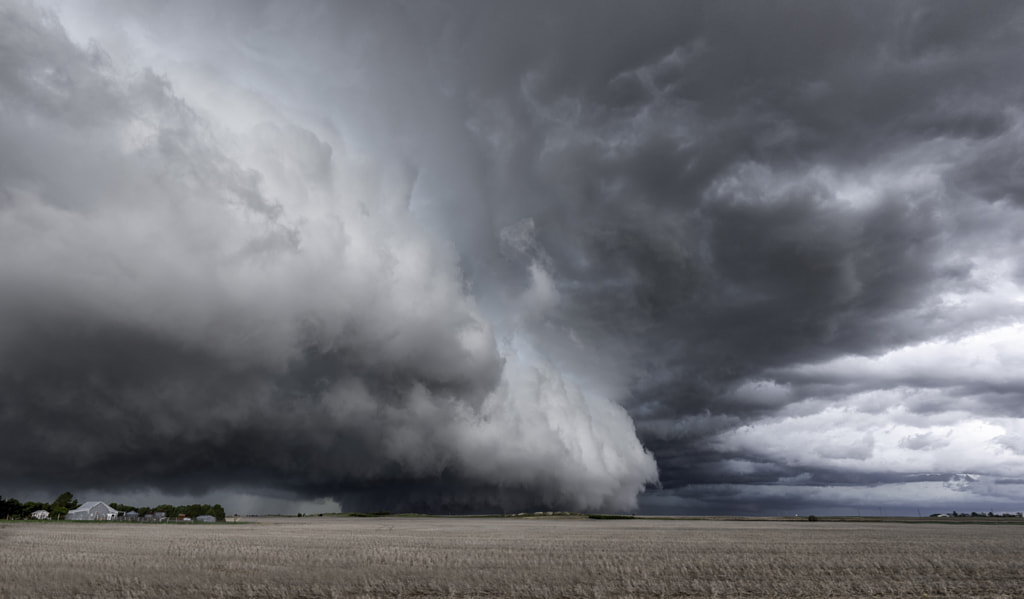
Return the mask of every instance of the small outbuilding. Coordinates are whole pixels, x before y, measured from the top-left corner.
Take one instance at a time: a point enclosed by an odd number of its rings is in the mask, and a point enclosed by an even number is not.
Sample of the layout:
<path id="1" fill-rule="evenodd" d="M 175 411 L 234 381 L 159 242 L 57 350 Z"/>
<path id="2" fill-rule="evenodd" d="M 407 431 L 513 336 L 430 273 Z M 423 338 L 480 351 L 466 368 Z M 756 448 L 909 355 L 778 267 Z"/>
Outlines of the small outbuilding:
<path id="1" fill-rule="evenodd" d="M 113 520 L 119 512 L 103 502 L 97 501 L 91 501 L 83 504 L 78 508 L 67 513 L 66 520 L 93 521 Z"/>
<path id="2" fill-rule="evenodd" d="M 215 523 L 217 519 L 213 516 L 207 515 L 201 515 L 196 518 L 196 522 L 207 523 Z"/>
<path id="3" fill-rule="evenodd" d="M 50 511 L 40 509 L 40 510 L 33 511 L 29 516 L 33 519 L 42 520 L 46 520 L 50 518 Z"/>

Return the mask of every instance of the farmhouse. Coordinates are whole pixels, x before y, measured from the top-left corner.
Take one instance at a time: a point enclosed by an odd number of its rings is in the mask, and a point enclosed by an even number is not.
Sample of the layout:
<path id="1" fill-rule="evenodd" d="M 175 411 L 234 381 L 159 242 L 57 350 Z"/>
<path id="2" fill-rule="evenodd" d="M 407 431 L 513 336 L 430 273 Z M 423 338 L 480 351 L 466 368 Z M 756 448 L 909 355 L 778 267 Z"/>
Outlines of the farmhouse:
<path id="1" fill-rule="evenodd" d="M 34 511 L 30 514 L 31 519 L 44 520 L 49 519 L 50 513 L 46 510 L 41 509 Z"/>
<path id="2" fill-rule="evenodd" d="M 78 508 L 67 513 L 66 520 L 112 520 L 117 516 L 118 512 L 103 502 L 95 501 L 91 501 L 83 504 Z"/>

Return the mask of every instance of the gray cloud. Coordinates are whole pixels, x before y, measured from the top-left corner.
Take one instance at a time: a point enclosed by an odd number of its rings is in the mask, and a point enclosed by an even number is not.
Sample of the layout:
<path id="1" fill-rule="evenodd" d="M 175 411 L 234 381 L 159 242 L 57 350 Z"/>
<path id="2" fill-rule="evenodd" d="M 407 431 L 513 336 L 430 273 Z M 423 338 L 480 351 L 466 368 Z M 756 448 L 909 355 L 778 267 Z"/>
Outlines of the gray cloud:
<path id="1" fill-rule="evenodd" d="M 630 3 L 525 3 L 484 9 L 474 3 L 317 4 L 219 3 L 213 19 L 203 3 L 55 3 L 76 44 L 31 8 L 8 9 L 3 85 L 5 160 L 0 161 L 5 248 L 32 248 L 1 263 L 5 330 L 0 345 L 12 359 L 8 379 L 51 409 L 95 386 L 88 403 L 112 402 L 107 419 L 145 413 L 138 435 L 168 427 L 204 455 L 229 455 L 242 484 L 260 478 L 321 497 L 354 486 L 382 501 L 392 496 L 443 497 L 442 504 L 533 503 L 622 506 L 656 474 L 643 446 L 653 452 L 663 489 L 642 505 L 756 510 L 790 503 L 802 485 L 886 486 L 891 507 L 922 489 L 959 472 L 1015 478 L 1024 474 L 1011 442 L 1021 434 L 1017 402 L 1024 216 L 1020 212 L 1021 10 L 1013 3 L 860 3 L 848 6 Z M 204 424 L 186 424 L 187 405 L 225 412 Z M 153 472 L 151 481 L 198 481 L 184 467 Z M 140 409 L 162 398 L 181 412 L 178 421 Z M 131 436 L 111 436 L 110 460 L 132 448 Z M 855 505 L 821 490 L 814 497 L 830 506 Z M 39 433 L 74 441 L 57 423 Z"/>
<path id="2" fill-rule="evenodd" d="M 28 50 L 7 52 L 4 93 L 6 150 L 19 158 L 5 163 L 2 228 L 2 336 L 5 454 L 21 456 L 4 464 L 4 478 L 14 484 L 206 491 L 218 485 L 292 490 L 323 497 L 365 492 L 387 505 L 458 506 L 463 509 L 538 505 L 628 509 L 645 483 L 657 480 L 653 460 L 642 450 L 626 412 L 600 395 L 586 394 L 542 362 L 527 362 L 512 345 L 502 351 L 467 290 L 455 253 L 427 236 L 407 211 L 416 173 L 400 165 L 377 167 L 344 150 L 344 139 L 325 129 L 319 134 L 267 109 L 255 126 L 241 129 L 177 95 L 172 83 L 151 71 L 126 71 L 69 41 L 56 18 L 29 5 L 12 5 L 3 13 L 4 39 Z M 437 489 L 436 480 L 445 480 L 443 500 L 414 488 Z"/>

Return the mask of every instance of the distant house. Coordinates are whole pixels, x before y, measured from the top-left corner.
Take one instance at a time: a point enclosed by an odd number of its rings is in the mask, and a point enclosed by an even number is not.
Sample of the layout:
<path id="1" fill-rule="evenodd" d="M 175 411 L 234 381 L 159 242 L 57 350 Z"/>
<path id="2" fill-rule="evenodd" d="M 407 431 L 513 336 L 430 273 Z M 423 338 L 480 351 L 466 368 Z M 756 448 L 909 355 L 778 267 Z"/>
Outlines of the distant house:
<path id="1" fill-rule="evenodd" d="M 31 519 L 44 520 L 49 519 L 50 515 L 49 511 L 40 509 L 40 510 L 33 511 L 30 515 Z"/>
<path id="2" fill-rule="evenodd" d="M 196 518 L 196 522 L 208 523 L 212 523 L 216 522 L 216 518 L 214 516 L 206 515 L 201 515 Z"/>
<path id="3" fill-rule="evenodd" d="M 152 515 L 157 521 L 161 521 L 161 522 L 167 519 L 167 515 L 166 512 L 161 511 L 157 511 L 152 514 Z"/>
<path id="4" fill-rule="evenodd" d="M 103 502 L 97 501 L 91 501 L 83 504 L 78 508 L 67 513 L 66 520 L 73 520 L 90 521 L 101 520 L 113 520 L 119 512 Z"/>
<path id="5" fill-rule="evenodd" d="M 139 519 L 139 513 L 136 511 L 132 510 L 127 512 L 123 515 L 124 519 L 133 521 Z"/>

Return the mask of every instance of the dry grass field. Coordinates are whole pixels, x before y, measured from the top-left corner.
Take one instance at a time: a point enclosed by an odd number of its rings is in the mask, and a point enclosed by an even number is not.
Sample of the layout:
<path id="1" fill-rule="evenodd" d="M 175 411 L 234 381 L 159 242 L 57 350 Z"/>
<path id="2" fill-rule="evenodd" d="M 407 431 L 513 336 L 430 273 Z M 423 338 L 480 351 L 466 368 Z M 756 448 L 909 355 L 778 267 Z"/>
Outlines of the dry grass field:
<path id="1" fill-rule="evenodd" d="M 87 597 L 91 598 L 204 597 L 981 597 L 1024 597 L 1024 526 L 967 524 L 770 521 L 527 519 L 471 518 L 262 518 L 248 523 L 209 525 L 44 522 L 0 523 L 0 597 Z"/>

